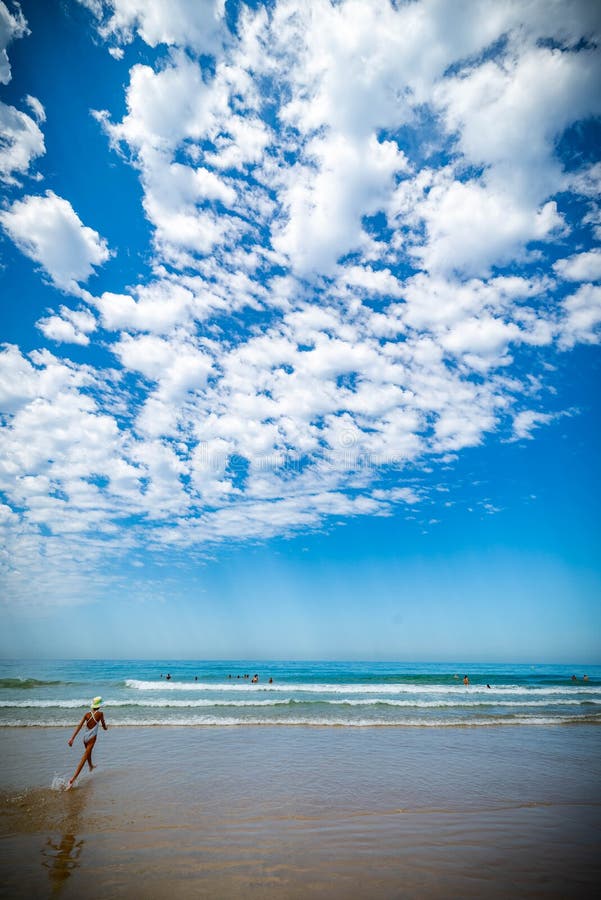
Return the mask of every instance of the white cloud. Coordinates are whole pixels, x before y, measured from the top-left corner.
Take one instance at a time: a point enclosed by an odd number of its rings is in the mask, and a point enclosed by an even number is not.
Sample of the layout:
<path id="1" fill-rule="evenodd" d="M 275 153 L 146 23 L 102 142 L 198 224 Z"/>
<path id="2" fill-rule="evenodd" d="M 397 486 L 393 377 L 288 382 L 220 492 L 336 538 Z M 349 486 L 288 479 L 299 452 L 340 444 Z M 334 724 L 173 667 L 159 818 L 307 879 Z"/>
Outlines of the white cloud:
<path id="1" fill-rule="evenodd" d="M 601 193 L 601 162 L 598 162 L 581 168 L 564 176 L 564 182 L 566 189 L 585 197 L 598 197 Z"/>
<path id="2" fill-rule="evenodd" d="M 3 0 L 0 0 L 0 83 L 4 84 L 8 84 L 12 78 L 10 63 L 6 49 L 9 43 L 30 33 L 19 4 L 14 4 L 12 13 L 8 8 Z"/>
<path id="3" fill-rule="evenodd" d="M 261 162 L 265 151 L 271 140 L 270 131 L 261 120 L 248 116 L 244 117 L 232 115 L 229 120 L 227 127 L 227 134 L 220 134 L 215 141 L 217 152 L 204 154 L 207 162 L 219 169 L 234 169 L 243 170 L 250 164 Z"/>
<path id="4" fill-rule="evenodd" d="M 564 222 L 553 200 L 540 207 L 517 203 L 512 193 L 491 188 L 477 181 L 465 182 L 450 180 L 443 174 L 437 176 L 426 194 L 415 203 L 411 217 L 412 221 L 425 223 L 427 243 L 413 248 L 411 252 L 425 269 L 434 273 L 450 274 L 457 272 L 467 275 L 486 275 L 493 264 L 500 265 L 524 254 L 524 248 L 533 240 L 546 240 L 562 231 Z"/>
<path id="5" fill-rule="evenodd" d="M 45 120 L 44 108 L 38 99 L 27 95 L 26 101 L 33 113 L 33 117 L 13 106 L 0 102 L 0 181 L 10 184 L 19 184 L 14 175 L 27 173 L 32 160 L 45 153 L 44 139 L 38 124 Z M 27 24 L 19 5 L 15 3 L 12 13 L 4 2 L 0 0 L 0 84 L 8 84 L 12 77 L 10 64 L 6 48 L 11 41 L 29 34 Z"/>
<path id="6" fill-rule="evenodd" d="M 533 439 L 532 431 L 542 424 L 546 424 L 552 421 L 555 417 L 554 415 L 530 410 L 525 410 L 520 412 L 514 417 L 513 426 L 514 433 L 513 436 L 515 440 L 524 439 Z"/>
<path id="7" fill-rule="evenodd" d="M 109 498 L 94 483 L 93 478 L 111 473 L 113 461 L 123 448 L 114 418 L 103 412 L 87 391 L 95 382 L 91 372 L 62 362 L 48 354 L 37 354 L 31 363 L 10 347 L 1 357 L 1 368 L 9 377 L 18 374 L 20 380 L 2 399 L 2 407 L 8 419 L 0 435 L 1 456 L 0 485 L 11 503 L 27 510 L 26 521 L 35 526 L 45 525 L 54 534 L 86 531 L 107 527 L 113 512 Z"/>
<path id="8" fill-rule="evenodd" d="M 157 72 L 147 66 L 137 65 L 132 68 L 127 95 L 128 113 L 120 123 L 111 123 L 106 113 L 97 113 L 115 146 L 126 145 L 135 156 L 144 189 L 144 211 L 155 229 L 155 244 L 159 260 L 181 269 L 196 267 L 195 257 L 209 254 L 216 245 L 225 244 L 235 247 L 242 233 L 251 229 L 241 217 L 255 198 L 245 185 L 240 189 L 232 180 L 221 175 L 218 170 L 232 166 L 242 168 L 259 160 L 270 137 L 264 124 L 246 116 L 242 118 L 230 108 L 230 93 L 246 87 L 246 83 L 239 85 L 235 66 L 219 67 L 212 83 L 206 83 L 199 64 L 182 53 L 175 53 L 168 64 Z M 198 144 L 204 140 L 211 140 L 216 151 L 200 151 Z M 174 159 L 182 149 L 186 163 Z M 203 156 L 207 165 L 191 165 Z M 217 172 L 211 170 L 208 165 L 216 167 Z"/>
<path id="9" fill-rule="evenodd" d="M 116 331 L 146 331 L 161 335 L 172 330 L 178 325 L 184 325 L 191 319 L 194 296 L 191 291 L 179 284 L 167 281 L 159 281 L 136 289 L 137 300 L 130 295 L 105 293 L 94 301 L 101 314 L 102 322 L 105 328 Z"/>
<path id="10" fill-rule="evenodd" d="M 554 141 L 572 122 L 599 114 L 601 107 L 598 87 L 601 70 L 599 55 L 593 50 L 565 51 L 540 47 L 523 48 L 518 45 L 515 52 L 500 60 L 493 60 L 476 66 L 453 78 L 443 80 L 435 90 L 435 99 L 443 111 L 447 128 L 457 133 L 459 147 L 469 162 L 490 167 L 486 175 L 486 182 L 493 186 L 502 184 L 508 193 L 536 204 L 555 191 L 562 167 L 554 154 Z"/>
<path id="11" fill-rule="evenodd" d="M 501 320 L 490 316 L 481 316 L 479 317 L 465 320 L 442 337 L 441 343 L 444 348 L 456 354 L 469 352 L 484 356 L 493 355 L 498 365 L 498 357 L 502 356 L 509 342 L 519 336 L 519 328 L 513 323 L 508 324 Z"/>
<path id="12" fill-rule="evenodd" d="M 152 335 L 139 335 L 135 337 L 122 335 L 120 341 L 113 346 L 113 351 L 127 370 L 140 373 L 154 385 L 139 410 L 135 425 L 137 433 L 147 438 L 155 438 L 178 435 L 181 428 L 184 436 L 190 432 L 189 421 L 193 395 L 203 392 L 213 368 L 213 362 L 207 351 L 191 340 L 175 336 L 171 340 Z"/>
<path id="13" fill-rule="evenodd" d="M 126 94 L 127 114 L 119 125 L 106 124 L 113 142 L 124 141 L 144 158 L 152 152 L 173 150 L 181 140 L 201 138 L 213 123 L 214 110 L 212 109 L 210 88 L 203 82 L 200 66 L 183 54 L 177 54 L 170 63 L 157 72 L 147 65 L 135 64 L 130 71 L 130 83 Z"/>
<path id="14" fill-rule="evenodd" d="M 41 319 L 36 323 L 41 332 L 49 339 L 59 343 L 74 343 L 86 346 L 90 343 L 89 334 L 96 329 L 96 319 L 86 310 L 73 310 L 61 305 L 60 315 L 54 315 Z"/>
<path id="15" fill-rule="evenodd" d="M 590 251 L 572 255 L 571 257 L 557 261 L 553 267 L 559 276 L 568 281 L 597 281 L 601 280 L 601 250 L 596 249 Z"/>
<path id="16" fill-rule="evenodd" d="M 586 284 L 582 284 L 575 293 L 567 297 L 562 303 L 564 316 L 560 323 L 561 329 L 560 344 L 566 348 L 571 347 L 580 342 L 585 343 L 597 343 L 599 339 L 599 324 L 601 324 L 601 286 Z"/>
<path id="17" fill-rule="evenodd" d="M 110 255 L 106 242 L 97 232 L 82 223 L 69 202 L 48 190 L 44 196 L 29 196 L 15 202 L 6 210 L 0 213 L 0 223 L 22 252 L 43 268 L 57 288 L 72 293 L 80 293 L 78 282 L 84 282 L 94 273 L 94 268 L 106 262 Z"/>
<path id="18" fill-rule="evenodd" d="M 168 5 L 160 0 L 78 0 L 93 12 L 100 21 L 99 30 L 104 39 L 113 36 L 120 42 L 127 43 L 131 41 L 135 32 L 149 45 L 154 47 L 161 43 L 190 47 L 200 53 L 213 53 L 218 50 L 222 39 L 225 0 L 170 0 Z"/>
<path id="19" fill-rule="evenodd" d="M 369 266 L 355 266 L 341 267 L 338 276 L 338 283 L 354 289 L 362 289 L 368 295 L 379 295 L 391 298 L 400 298 L 404 292 L 401 282 L 387 269 L 375 270 Z"/>
<path id="20" fill-rule="evenodd" d="M 17 183 L 15 174 L 25 174 L 29 169 L 32 160 L 44 154 L 45 150 L 44 138 L 37 121 L 29 115 L 11 106 L 0 102 L 0 129 L 2 136 L 0 143 L 0 180 L 12 184 Z M 35 105 L 33 109 L 39 122 L 43 120 L 42 111 Z M 32 102 L 35 98 L 29 98 Z"/>
<path id="21" fill-rule="evenodd" d="M 405 159 L 395 143 L 389 141 L 379 142 L 373 135 L 363 141 L 349 141 L 344 135 L 313 140 L 307 148 L 308 165 L 291 169 L 283 184 L 282 201 L 287 218 L 283 227 L 275 227 L 272 241 L 274 248 L 289 258 L 292 269 L 301 273 L 332 273 L 339 258 L 350 251 L 358 249 L 368 241 L 361 222 L 363 216 L 374 214 L 384 206 L 395 173 L 405 169 Z"/>

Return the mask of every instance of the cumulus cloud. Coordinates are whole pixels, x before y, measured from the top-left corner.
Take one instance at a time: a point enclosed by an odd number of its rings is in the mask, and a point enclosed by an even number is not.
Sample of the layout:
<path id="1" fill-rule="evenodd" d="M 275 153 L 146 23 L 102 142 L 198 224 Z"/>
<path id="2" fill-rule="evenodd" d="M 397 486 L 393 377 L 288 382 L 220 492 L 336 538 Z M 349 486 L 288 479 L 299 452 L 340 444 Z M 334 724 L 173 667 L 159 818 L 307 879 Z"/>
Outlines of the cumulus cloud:
<path id="1" fill-rule="evenodd" d="M 110 255 L 106 241 L 93 229 L 83 224 L 69 202 L 48 190 L 43 196 L 29 196 L 15 202 L 6 210 L 0 213 L 0 224 L 23 253 L 40 266 L 58 288 L 71 293 L 79 293 L 80 289 L 78 283 L 87 281 L 97 267 L 107 261 Z"/>
<path id="2" fill-rule="evenodd" d="M 120 123 L 113 123 L 106 112 L 96 113 L 115 147 L 127 147 L 140 171 L 144 190 L 144 211 L 155 229 L 155 244 L 160 258 L 178 268 L 194 267 L 195 256 L 209 254 L 215 246 L 226 242 L 234 247 L 242 232 L 250 230 L 240 215 L 246 211 L 235 185 L 218 171 L 233 165 L 240 168 L 257 161 L 267 141 L 267 130 L 263 124 L 246 120 L 237 124 L 239 116 L 233 114 L 228 101 L 231 94 L 239 89 L 236 77 L 227 65 L 219 69 L 212 85 L 205 83 L 199 64 L 181 52 L 176 52 L 169 65 L 157 71 L 147 66 L 133 66 L 127 94 L 128 113 Z M 204 154 L 206 162 L 218 170 L 195 164 L 200 156 L 199 143 L 210 139 L 215 149 Z M 260 141 L 251 137 L 260 131 Z M 181 149 L 185 152 L 185 162 L 181 161 Z"/>
<path id="3" fill-rule="evenodd" d="M 601 66 L 598 53 L 592 49 L 571 51 L 535 46 L 522 46 L 519 42 L 505 57 L 475 66 L 455 77 L 443 80 L 435 89 L 435 102 L 440 105 L 448 130 L 457 134 L 458 146 L 469 163 L 487 166 L 486 182 L 492 185 L 501 183 L 516 200 L 521 195 L 538 202 L 554 191 L 562 167 L 554 152 L 554 140 L 573 122 L 597 115 L 601 110 L 598 88 Z"/>
<path id="4" fill-rule="evenodd" d="M 363 142 L 352 142 L 341 136 L 315 140 L 305 150 L 312 164 L 291 169 L 282 193 L 282 202 L 287 217 L 284 227 L 274 227 L 273 246 L 291 260 L 292 269 L 302 274 L 313 272 L 331 274 L 339 258 L 350 251 L 359 249 L 368 242 L 362 226 L 362 216 L 375 214 L 383 206 L 396 173 L 405 170 L 404 156 L 395 143 L 389 141 L 379 142 L 373 135 Z"/>
<path id="5" fill-rule="evenodd" d="M 225 4 L 224 0 L 204 0 L 200 3 L 195 0 L 171 0 L 168 6 L 160 0 L 78 0 L 93 12 L 98 20 L 100 33 L 105 38 L 114 38 L 121 43 L 129 43 L 137 33 L 152 48 L 160 44 L 187 46 L 199 53 L 213 53 L 218 49 L 223 33 L 222 26 Z"/>
<path id="6" fill-rule="evenodd" d="M 36 323 L 41 332 L 49 339 L 58 343 L 73 343 L 86 346 L 90 343 L 89 333 L 96 329 L 96 319 L 86 309 L 73 310 L 61 305 L 60 315 L 52 315 L 41 319 Z"/>
<path id="7" fill-rule="evenodd" d="M 422 222 L 426 230 L 427 240 L 422 244 L 412 248 L 411 253 L 423 268 L 434 273 L 480 275 L 489 273 L 492 264 L 501 265 L 524 253 L 524 248 L 533 240 L 541 241 L 561 232 L 564 223 L 554 200 L 541 207 L 517 204 L 509 191 L 492 189 L 477 181 L 462 182 L 437 175 L 423 198 L 418 198 L 411 214 L 413 221 Z"/>
<path id="8" fill-rule="evenodd" d="M 12 11 L 8 9 L 6 3 L 0 0 L 0 83 L 4 84 L 8 84 L 12 77 L 9 59 L 6 47 L 14 40 L 22 37 L 29 33 L 26 20 L 18 3 L 14 5 Z"/>
<path id="9" fill-rule="evenodd" d="M 583 282 L 588 281 L 592 282 L 601 280 L 601 250 L 595 249 L 590 251 L 576 254 L 568 258 L 556 261 L 553 267 L 559 276 L 568 281 L 579 281 Z"/>
<path id="10" fill-rule="evenodd" d="M 34 113 L 33 117 L 14 107 L 0 102 L 0 129 L 2 136 L 0 143 L 0 180 L 10 184 L 18 183 L 16 175 L 27 173 L 33 160 L 45 153 L 44 137 L 38 123 L 44 120 L 44 111 L 39 102 L 33 98 L 28 98 Z"/>
<path id="11" fill-rule="evenodd" d="M 192 315 L 192 308 L 194 297 L 191 291 L 180 285 L 165 281 L 139 287 L 136 291 L 137 299 L 128 294 L 115 294 L 107 292 L 94 301 L 100 313 L 104 327 L 112 331 L 144 331 L 160 334 L 167 333 L 177 326 L 188 323 Z"/>
<path id="12" fill-rule="evenodd" d="M 8 184 L 19 184 L 16 175 L 27 173 L 32 160 L 45 153 L 44 138 L 39 126 L 45 119 L 44 109 L 38 98 L 27 96 L 26 101 L 33 115 L 29 115 L 13 106 L 0 102 L 0 180 Z M 0 83 L 8 84 L 12 77 L 9 59 L 6 48 L 11 41 L 29 34 L 27 24 L 19 5 L 15 4 L 12 11 L 0 0 Z"/>
<path id="13" fill-rule="evenodd" d="M 580 342 L 585 343 L 597 343 L 599 339 L 599 326 L 601 322 L 601 286 L 583 283 L 577 291 L 566 298 L 562 303 L 564 315 L 561 324 L 561 346 L 570 347 Z"/>

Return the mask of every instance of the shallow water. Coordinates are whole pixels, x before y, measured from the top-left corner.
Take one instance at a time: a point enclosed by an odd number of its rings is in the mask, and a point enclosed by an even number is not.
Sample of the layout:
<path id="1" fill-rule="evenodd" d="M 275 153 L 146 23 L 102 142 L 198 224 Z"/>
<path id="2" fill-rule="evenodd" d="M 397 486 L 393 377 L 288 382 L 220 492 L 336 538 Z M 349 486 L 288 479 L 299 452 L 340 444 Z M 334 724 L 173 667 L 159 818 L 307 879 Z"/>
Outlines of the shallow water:
<path id="1" fill-rule="evenodd" d="M 5 729 L 0 732 L 2 755 L 2 882 L 6 896 L 123 897 L 312 897 L 567 896 L 593 894 L 601 874 L 597 851 L 601 834 L 601 768 L 597 727 L 423 729 L 281 728 L 117 728 L 101 734 L 94 752 L 98 768 L 69 792 L 52 789 L 53 779 L 71 775 L 81 752 L 66 745 L 70 732 L 57 729 Z"/>

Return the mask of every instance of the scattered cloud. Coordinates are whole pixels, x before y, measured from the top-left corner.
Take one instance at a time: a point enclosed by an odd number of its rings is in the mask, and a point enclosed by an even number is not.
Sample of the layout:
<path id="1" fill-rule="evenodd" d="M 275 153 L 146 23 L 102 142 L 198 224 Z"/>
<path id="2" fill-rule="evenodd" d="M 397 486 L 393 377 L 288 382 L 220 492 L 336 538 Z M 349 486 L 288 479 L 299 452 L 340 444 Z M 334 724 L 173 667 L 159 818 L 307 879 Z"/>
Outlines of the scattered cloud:
<path id="1" fill-rule="evenodd" d="M 45 150 L 44 138 L 39 126 L 45 119 L 45 111 L 39 99 L 28 95 L 25 100 L 31 111 L 32 116 L 0 100 L 0 180 L 8 185 L 19 184 L 17 176 L 28 173 L 32 160 L 44 154 Z M 18 4 L 14 4 L 12 13 L 5 4 L 0 0 L 0 84 L 8 84 L 12 77 L 10 62 L 7 52 L 7 46 L 14 40 L 24 37 L 29 34 L 27 23 Z"/>
<path id="2" fill-rule="evenodd" d="M 38 124 L 44 120 L 43 108 L 35 98 L 29 97 L 30 105 L 34 113 L 33 117 L 14 107 L 0 102 L 0 129 L 2 136 L 0 143 L 0 180 L 8 184 L 18 184 L 17 175 L 22 175 L 28 172 L 32 161 L 45 153 L 44 136 Z"/>
<path id="3" fill-rule="evenodd" d="M 560 341 L 562 346 L 566 348 L 572 347 L 577 343 L 599 343 L 599 326 L 601 322 L 601 286 L 589 284 L 582 284 L 577 291 L 566 298 L 562 303 L 564 314 Z"/>
<path id="4" fill-rule="evenodd" d="M 79 282 L 85 282 L 93 273 L 95 268 L 107 261 L 110 255 L 106 242 L 96 231 L 83 224 L 69 202 L 49 190 L 42 196 L 30 195 L 21 200 L 17 200 L 6 210 L 0 213 L 0 224 L 23 253 L 39 265 L 57 287 L 69 293 L 80 293 Z"/>
<path id="5" fill-rule="evenodd" d="M 98 20 L 100 33 L 104 39 L 114 39 L 120 44 L 131 43 L 135 34 L 153 48 L 160 44 L 187 46 L 199 53 L 213 53 L 218 50 L 223 36 L 223 23 L 225 0 L 204 0 L 200 4 L 194 0 L 171 0 L 168 6 L 160 0 L 78 0 L 81 4 L 87 7 Z"/>
<path id="6" fill-rule="evenodd" d="M 532 439 L 534 429 L 553 420 L 554 416 L 546 413 L 538 412 L 531 410 L 525 410 L 518 413 L 514 419 L 514 434 L 513 436 L 515 440 L 524 439 Z"/>
<path id="7" fill-rule="evenodd" d="M 59 315 L 52 315 L 41 319 L 36 323 L 41 332 L 50 340 L 60 343 L 74 343 L 84 345 L 88 345 L 90 341 L 89 334 L 96 329 L 96 319 L 87 309 L 72 310 L 64 306 L 61 306 Z"/>
<path id="8" fill-rule="evenodd" d="M 26 20 L 19 5 L 14 4 L 11 12 L 4 1 L 0 0 L 0 84 L 8 84 L 12 78 L 10 63 L 7 51 L 7 46 L 14 40 L 29 34 Z"/>
<path id="9" fill-rule="evenodd" d="M 17 559 L 61 554 L 60 537 L 69 534 L 78 555 L 87 561 L 136 547 L 193 549 L 228 539 L 262 539 L 354 516 L 386 515 L 425 504 L 438 467 L 490 439 L 526 440 L 558 416 L 545 406 L 553 357 L 579 343 L 598 343 L 601 318 L 598 191 L 601 177 L 598 161 L 567 159 L 561 145 L 572 128 L 601 115 L 598 9 L 579 0 L 521 2 L 420 0 L 396 5 L 386 0 L 280 0 L 254 9 L 243 3 L 141 0 L 80 0 L 113 58 L 129 65 L 123 96 L 108 109 L 94 111 L 104 152 L 118 155 L 140 181 L 142 215 L 151 229 L 148 277 L 134 273 L 96 290 L 81 288 L 110 257 L 107 241 L 51 190 L 13 200 L 0 214 L 4 231 L 60 291 L 78 297 L 83 305 L 50 310 L 36 323 L 41 336 L 58 346 L 28 354 L 11 345 L 0 355 L 3 517 Z M 0 106 L 9 137 L 0 150 L 0 168 L 10 180 L 44 152 L 41 103 L 29 97 L 30 115 Z M 19 13 L 13 13 L 0 43 L 25 32 Z M 69 343 L 90 361 L 80 365 L 59 356 Z"/>
<path id="10" fill-rule="evenodd" d="M 593 282 L 601 280 L 601 250 L 595 249 L 587 252 L 575 254 L 568 258 L 557 261 L 553 266 L 556 273 L 562 278 L 568 281 Z"/>

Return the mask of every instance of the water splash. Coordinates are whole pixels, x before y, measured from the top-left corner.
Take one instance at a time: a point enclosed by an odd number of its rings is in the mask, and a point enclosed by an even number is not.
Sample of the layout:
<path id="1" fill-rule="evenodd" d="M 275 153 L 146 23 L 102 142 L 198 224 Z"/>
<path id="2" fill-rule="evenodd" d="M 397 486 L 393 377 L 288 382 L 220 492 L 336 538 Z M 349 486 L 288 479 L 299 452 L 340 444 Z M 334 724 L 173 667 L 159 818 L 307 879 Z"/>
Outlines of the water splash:
<path id="1" fill-rule="evenodd" d="M 63 791 L 67 790 L 69 782 L 67 777 L 59 775 L 55 773 L 52 780 L 51 785 L 51 789 L 54 791 Z"/>

